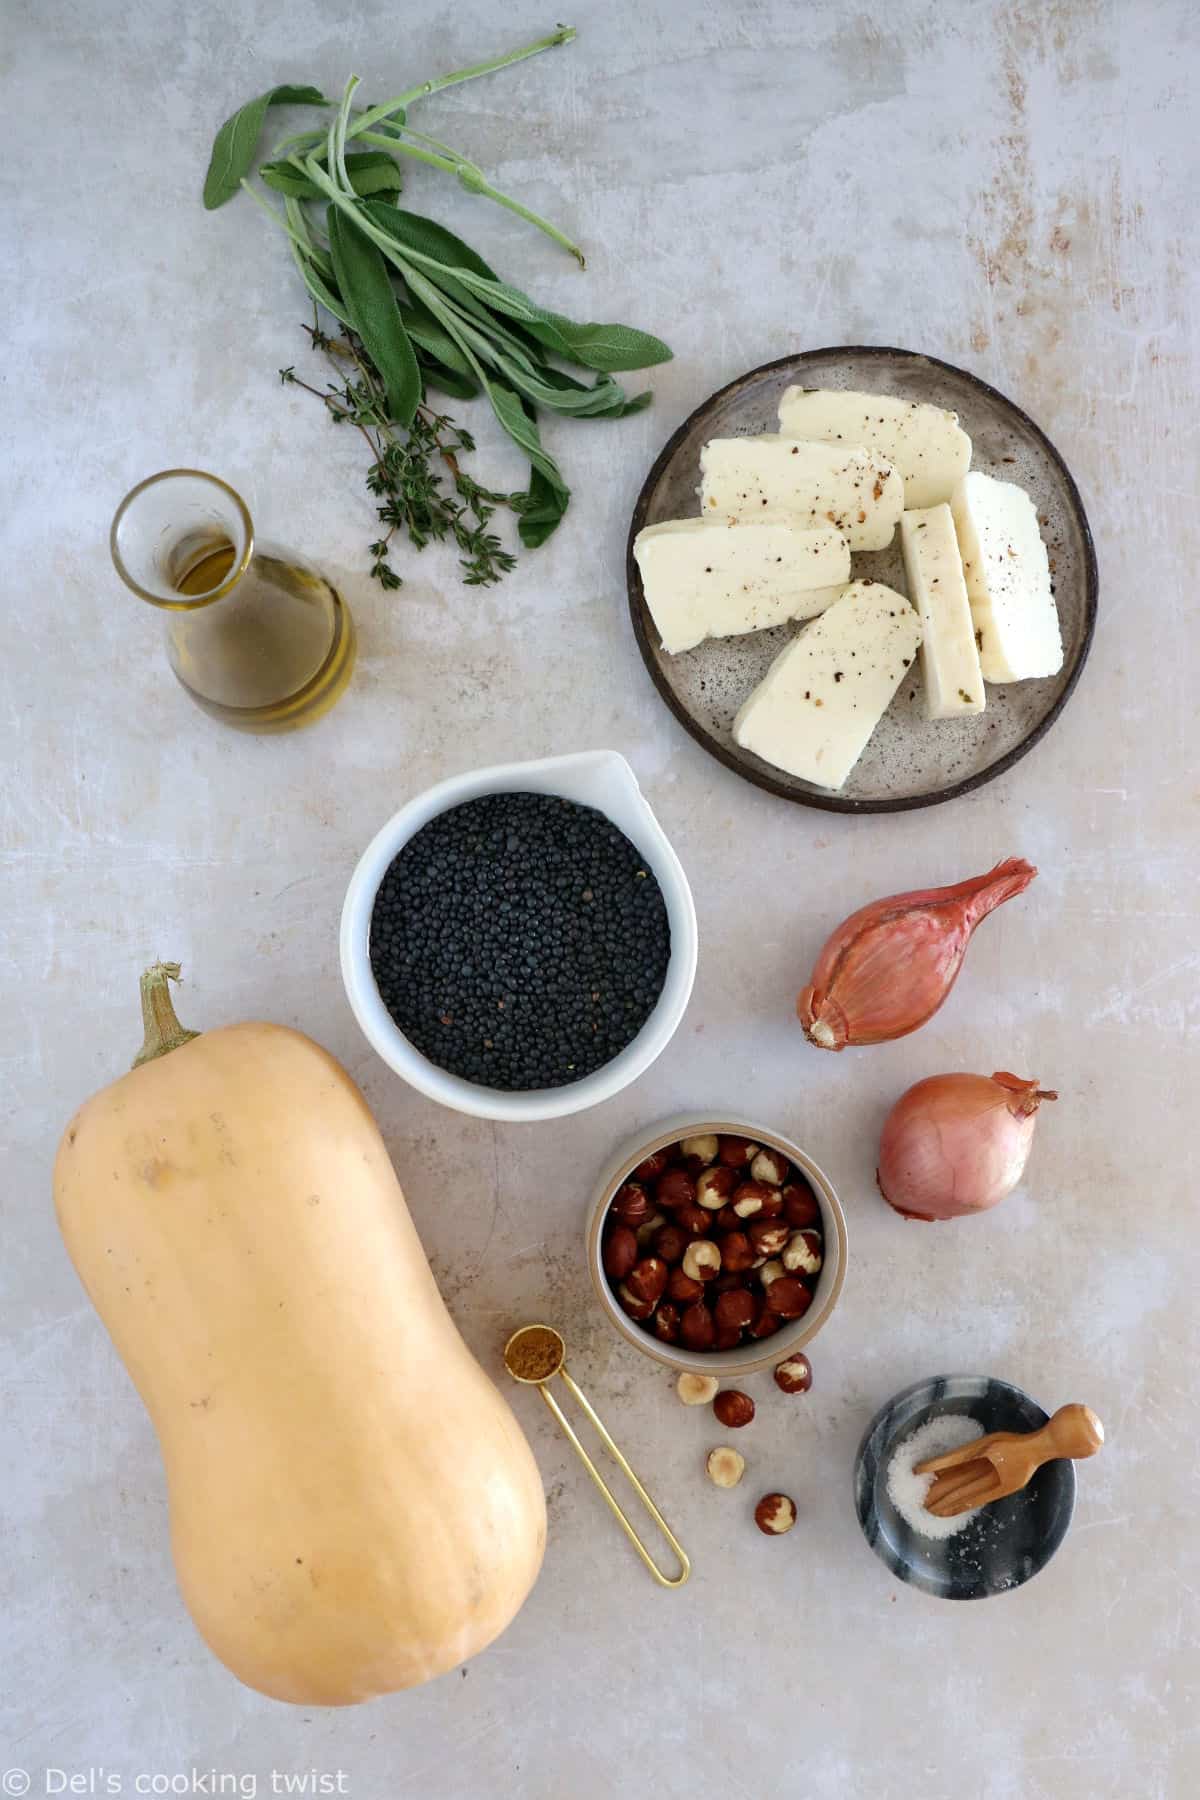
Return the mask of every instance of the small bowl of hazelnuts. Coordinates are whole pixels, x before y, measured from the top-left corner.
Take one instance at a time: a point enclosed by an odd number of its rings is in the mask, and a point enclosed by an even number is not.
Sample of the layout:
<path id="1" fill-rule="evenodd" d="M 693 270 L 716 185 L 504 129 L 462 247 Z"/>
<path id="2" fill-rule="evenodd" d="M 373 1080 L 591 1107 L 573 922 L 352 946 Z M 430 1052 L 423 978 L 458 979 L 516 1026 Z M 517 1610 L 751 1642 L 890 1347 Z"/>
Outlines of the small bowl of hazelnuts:
<path id="1" fill-rule="evenodd" d="M 750 1121 L 674 1119 L 619 1151 L 604 1171 L 591 1204 L 587 1235 L 588 1264 L 600 1302 L 621 1335 L 645 1353 L 676 1370 L 738 1375 L 779 1362 L 815 1337 L 836 1305 L 845 1274 L 848 1241 L 842 1207 L 827 1176 L 803 1149 L 778 1133 Z"/>

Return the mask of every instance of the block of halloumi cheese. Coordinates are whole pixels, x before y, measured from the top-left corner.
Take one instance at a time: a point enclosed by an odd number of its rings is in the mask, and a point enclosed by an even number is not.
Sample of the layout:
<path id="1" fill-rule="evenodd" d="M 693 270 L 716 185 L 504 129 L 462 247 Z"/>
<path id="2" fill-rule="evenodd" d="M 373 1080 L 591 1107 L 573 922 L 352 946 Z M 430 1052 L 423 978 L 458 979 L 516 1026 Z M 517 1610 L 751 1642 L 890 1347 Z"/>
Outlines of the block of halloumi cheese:
<path id="1" fill-rule="evenodd" d="M 986 699 L 974 628 L 951 511 L 946 503 L 925 509 L 905 510 L 900 520 L 900 535 L 909 595 L 919 614 L 923 635 L 921 653 L 927 718 L 935 721 L 984 712 Z"/>
<path id="2" fill-rule="evenodd" d="M 916 612 L 903 596 L 881 583 L 864 580 L 850 584 L 840 598 L 808 626 L 782 651 L 734 719 L 734 740 L 773 765 L 827 789 L 841 788 L 917 653 L 921 640 L 921 625 Z"/>
<path id="3" fill-rule="evenodd" d="M 701 450 L 701 507 L 703 516 L 732 520 L 786 521 L 803 528 L 833 527 L 845 536 L 852 552 L 880 549 L 890 543 L 904 503 L 901 479 L 884 459 L 861 448 L 802 442 L 776 433 L 759 436 L 711 439 Z"/>
<path id="4" fill-rule="evenodd" d="M 1000 683 L 1054 675 L 1063 665 L 1063 646 L 1048 561 L 1033 501 L 1020 486 L 974 472 L 967 474 L 954 490 L 951 506 L 985 681 Z"/>
<path id="5" fill-rule="evenodd" d="M 789 387 L 779 405 L 780 430 L 787 435 L 834 444 L 859 445 L 886 459 L 902 477 L 905 508 L 922 508 L 949 501 L 952 490 L 971 465 L 971 440 L 958 424 L 957 414 L 929 404 L 862 392 Z"/>
<path id="6" fill-rule="evenodd" d="M 849 581 L 850 555 L 845 539 L 832 528 L 808 530 L 784 523 L 738 523 L 692 518 L 651 525 L 639 532 L 633 547 L 646 601 L 667 653 L 678 654 L 706 640 L 773 627 L 789 620 L 814 616 L 829 604 L 839 584 Z"/>

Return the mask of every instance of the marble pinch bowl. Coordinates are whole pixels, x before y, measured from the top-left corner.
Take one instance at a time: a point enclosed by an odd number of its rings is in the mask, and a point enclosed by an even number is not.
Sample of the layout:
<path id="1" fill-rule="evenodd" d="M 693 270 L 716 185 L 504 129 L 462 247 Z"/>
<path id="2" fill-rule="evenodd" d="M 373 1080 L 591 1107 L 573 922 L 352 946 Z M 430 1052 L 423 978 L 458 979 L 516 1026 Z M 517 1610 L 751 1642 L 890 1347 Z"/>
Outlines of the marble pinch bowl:
<path id="1" fill-rule="evenodd" d="M 970 1415 L 984 1432 L 1034 1430 L 1045 1424 L 1049 1415 L 1021 1389 L 996 1378 L 956 1375 L 922 1380 L 897 1393 L 874 1417 L 859 1448 L 854 1471 L 855 1505 L 864 1536 L 879 1557 L 898 1578 L 940 1598 L 962 1600 L 988 1597 L 1022 1585 L 1045 1566 L 1065 1538 L 1073 1513 L 1077 1487 L 1073 1462 L 1061 1459 L 1042 1466 L 1024 1489 L 985 1508 L 955 1536 L 944 1540 L 928 1539 L 912 1531 L 894 1509 L 887 1492 L 887 1472 L 893 1449 L 931 1418 L 952 1414 Z"/>

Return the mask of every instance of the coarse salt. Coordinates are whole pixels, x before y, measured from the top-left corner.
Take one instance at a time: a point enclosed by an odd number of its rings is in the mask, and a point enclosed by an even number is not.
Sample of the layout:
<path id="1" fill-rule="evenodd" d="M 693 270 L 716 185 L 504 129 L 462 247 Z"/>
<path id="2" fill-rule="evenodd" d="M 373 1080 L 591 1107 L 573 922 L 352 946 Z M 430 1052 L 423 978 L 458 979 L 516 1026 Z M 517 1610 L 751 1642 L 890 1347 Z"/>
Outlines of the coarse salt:
<path id="1" fill-rule="evenodd" d="M 942 1540 L 952 1537 L 973 1520 L 981 1509 L 977 1508 L 949 1517 L 940 1517 L 927 1511 L 923 1503 L 936 1476 L 930 1473 L 918 1475 L 914 1471 L 914 1464 L 949 1451 L 983 1435 L 977 1421 L 963 1414 L 946 1414 L 932 1418 L 902 1441 L 893 1452 L 887 1468 L 887 1493 L 896 1512 L 914 1532 L 929 1539 Z"/>

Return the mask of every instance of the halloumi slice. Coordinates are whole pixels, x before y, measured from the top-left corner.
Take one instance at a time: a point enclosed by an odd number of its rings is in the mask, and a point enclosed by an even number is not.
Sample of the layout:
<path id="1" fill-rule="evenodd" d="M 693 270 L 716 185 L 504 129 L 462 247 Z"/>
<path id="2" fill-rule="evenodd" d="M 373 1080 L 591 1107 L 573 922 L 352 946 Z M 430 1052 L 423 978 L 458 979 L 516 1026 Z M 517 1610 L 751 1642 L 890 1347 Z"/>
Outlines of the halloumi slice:
<path id="1" fill-rule="evenodd" d="M 691 517 L 646 527 L 638 534 L 633 547 L 647 604 L 668 654 L 678 654 L 704 641 L 768 628 L 820 613 L 850 576 L 850 551 L 844 538 L 831 527 L 808 531 L 790 524 L 749 522 L 736 524 Z"/>
<path id="2" fill-rule="evenodd" d="M 930 404 L 862 392 L 790 387 L 784 393 L 778 411 L 781 432 L 799 438 L 866 448 L 894 465 L 903 482 L 905 507 L 921 509 L 949 500 L 954 487 L 970 467 L 971 440 L 958 424 L 958 415 Z"/>
<path id="3" fill-rule="evenodd" d="M 743 704 L 733 723 L 734 740 L 775 766 L 829 790 L 841 789 L 916 655 L 922 639 L 919 616 L 904 597 L 882 583 L 864 580 L 852 583 L 835 603 L 803 630 L 775 659 L 763 680 Z"/>
<path id="4" fill-rule="evenodd" d="M 986 697 L 972 618 L 951 511 L 946 503 L 925 509 L 905 510 L 900 521 L 900 534 L 909 594 L 920 618 L 923 632 L 921 655 L 924 680 L 926 718 L 936 721 L 985 711 Z"/>
<path id="5" fill-rule="evenodd" d="M 715 438 L 701 449 L 701 508 L 703 516 L 727 520 L 785 521 L 806 529 L 830 526 L 844 535 L 852 552 L 881 549 L 890 543 L 905 500 L 899 474 L 881 457 L 861 448 L 802 442 L 777 433 L 751 437 Z"/>
<path id="6" fill-rule="evenodd" d="M 964 570 L 983 676 L 989 682 L 1002 683 L 1053 675 L 1061 669 L 1064 654 L 1046 547 L 1041 536 L 1034 502 L 1020 486 L 971 471 L 956 487 L 950 503 Z"/>

